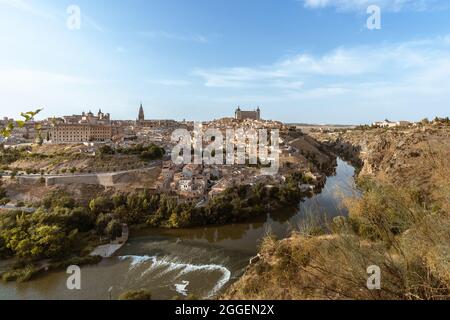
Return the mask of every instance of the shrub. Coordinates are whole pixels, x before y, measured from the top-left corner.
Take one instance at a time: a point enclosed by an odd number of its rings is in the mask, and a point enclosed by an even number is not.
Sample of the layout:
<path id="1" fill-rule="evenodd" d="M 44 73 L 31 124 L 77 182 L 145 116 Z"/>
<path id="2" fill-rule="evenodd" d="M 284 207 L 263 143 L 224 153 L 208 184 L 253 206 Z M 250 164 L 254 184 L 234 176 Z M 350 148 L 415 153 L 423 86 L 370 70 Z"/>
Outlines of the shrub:
<path id="1" fill-rule="evenodd" d="M 16 203 L 16 207 L 19 208 L 25 207 L 25 203 L 23 201 L 19 201 Z"/>
<path id="2" fill-rule="evenodd" d="M 150 292 L 149 291 L 144 289 L 139 289 L 141 290 L 131 290 L 123 293 L 119 296 L 119 300 L 151 300 L 152 296 Z"/>
<path id="3" fill-rule="evenodd" d="M 40 272 L 40 269 L 32 265 L 28 265 L 23 268 L 10 271 L 8 271 L 2 274 L 2 280 L 5 282 L 10 282 L 15 281 L 19 283 L 25 282 L 29 281 L 32 277 Z"/>
<path id="4" fill-rule="evenodd" d="M 90 209 L 94 214 L 107 213 L 111 212 L 114 207 L 114 205 L 111 199 L 104 197 L 98 197 L 96 198 L 91 200 L 89 204 Z"/>
<path id="5" fill-rule="evenodd" d="M 67 225 L 70 230 L 74 229 L 78 229 L 81 232 L 86 232 L 94 228 L 95 224 L 95 216 L 86 209 L 81 207 L 79 207 L 72 210 L 69 217 L 67 221 Z"/>
<path id="6" fill-rule="evenodd" d="M 100 235 L 104 235 L 105 233 L 106 228 L 112 219 L 111 215 L 104 214 L 102 213 L 97 217 L 96 224 L 96 232 Z"/>
<path id="7" fill-rule="evenodd" d="M 122 225 L 118 220 L 112 219 L 108 224 L 105 230 L 106 235 L 110 237 L 110 239 L 114 240 L 122 236 Z"/>
<path id="8" fill-rule="evenodd" d="M 80 257 L 75 257 L 71 258 L 58 262 L 52 263 L 50 268 L 55 269 L 66 268 L 72 265 L 80 266 L 87 265 L 94 265 L 99 263 L 102 261 L 102 257 L 98 256 L 94 256 L 86 255 L 88 256 Z"/>
<path id="9" fill-rule="evenodd" d="M 102 155 L 111 155 L 115 154 L 115 152 L 113 148 L 108 145 L 104 145 L 99 148 L 99 154 Z"/>

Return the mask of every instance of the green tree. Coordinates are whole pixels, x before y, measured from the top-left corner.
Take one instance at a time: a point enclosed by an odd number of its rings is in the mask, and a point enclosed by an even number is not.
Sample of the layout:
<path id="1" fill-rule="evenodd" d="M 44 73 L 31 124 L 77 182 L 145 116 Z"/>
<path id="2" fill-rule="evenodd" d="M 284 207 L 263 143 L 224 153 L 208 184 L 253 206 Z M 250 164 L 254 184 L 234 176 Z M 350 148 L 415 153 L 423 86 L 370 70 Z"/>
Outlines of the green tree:
<path id="1" fill-rule="evenodd" d="M 106 230 L 106 228 L 111 220 L 112 220 L 112 217 L 109 215 L 105 214 L 101 214 L 97 217 L 96 224 L 96 232 L 100 235 L 104 235 Z"/>
<path id="2" fill-rule="evenodd" d="M 3 187 L 3 183 L 0 179 L 0 199 L 6 198 L 7 196 L 7 192 L 5 188 Z"/>
<path id="3" fill-rule="evenodd" d="M 126 204 L 126 196 L 122 194 L 116 193 L 118 194 L 113 195 L 112 200 L 114 208 L 118 208 Z"/>
<path id="4" fill-rule="evenodd" d="M 3 232 L 3 236 L 6 241 L 6 247 L 12 250 L 19 259 L 23 261 L 32 261 L 49 258 L 63 257 L 69 251 L 67 251 L 74 236 L 74 233 L 67 235 L 60 227 L 55 225 L 33 224 L 26 217 L 22 216 L 20 221 L 15 227 Z"/>
<path id="5" fill-rule="evenodd" d="M 106 235 L 110 237 L 110 239 L 114 240 L 117 238 L 122 236 L 122 225 L 118 220 L 114 219 L 108 223 L 108 224 L 105 230 Z"/>
<path id="6" fill-rule="evenodd" d="M 109 199 L 105 197 L 100 196 L 90 201 L 89 206 L 90 209 L 94 214 L 107 213 L 111 212 L 113 210 L 114 206 L 113 202 Z"/>
<path id="7" fill-rule="evenodd" d="M 99 154 L 102 155 L 111 155 L 115 154 L 115 152 L 113 148 L 111 146 L 107 145 L 104 145 L 99 148 Z"/>
<path id="8" fill-rule="evenodd" d="M 67 226 L 71 229 L 77 229 L 81 232 L 86 232 L 94 228 L 95 224 L 95 219 L 94 215 L 84 208 L 83 207 L 79 207 L 72 210 L 69 217 L 67 221 Z"/>
<path id="9" fill-rule="evenodd" d="M 24 127 L 26 123 L 32 121 L 36 115 L 42 111 L 42 109 L 39 109 L 35 111 L 23 112 L 21 114 L 21 118 L 22 116 L 23 120 L 18 120 L 14 123 L 15 122 L 9 122 L 5 127 L 1 128 L 0 129 L 0 136 L 7 138 L 11 136 L 11 134 L 15 127 L 22 128 Z"/>

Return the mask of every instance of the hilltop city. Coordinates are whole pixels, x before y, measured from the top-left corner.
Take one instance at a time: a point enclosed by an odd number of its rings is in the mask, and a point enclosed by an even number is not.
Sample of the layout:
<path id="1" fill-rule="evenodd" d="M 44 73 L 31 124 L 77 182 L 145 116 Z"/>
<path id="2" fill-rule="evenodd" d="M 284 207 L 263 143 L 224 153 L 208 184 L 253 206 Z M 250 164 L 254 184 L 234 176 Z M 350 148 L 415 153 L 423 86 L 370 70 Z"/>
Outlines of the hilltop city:
<path id="1" fill-rule="evenodd" d="M 213 128 L 222 131 L 240 128 L 277 130 L 281 131 L 279 155 L 280 167 L 276 175 L 268 176 L 261 174 L 259 165 L 201 165 L 189 163 L 176 165 L 171 159 L 171 151 L 176 143 L 170 139 L 175 129 L 183 128 L 190 131 L 194 129 L 194 121 L 156 120 L 147 120 L 142 103 L 137 112 L 137 120 L 113 120 L 110 114 L 100 110 L 95 114 L 91 111 L 60 117 L 54 117 L 39 121 L 32 120 L 13 130 L 11 135 L 2 142 L 5 148 L 26 150 L 30 153 L 45 153 L 49 158 L 57 154 L 67 155 L 58 163 L 46 161 L 28 163 L 24 162 L 17 162 L 12 166 L 4 166 L 3 170 L 4 174 L 12 173 L 19 177 L 19 184 L 31 185 L 38 180 L 44 180 L 47 186 L 80 184 L 85 185 L 98 185 L 125 189 L 141 188 L 144 180 L 144 188 L 176 196 L 179 202 L 201 205 L 231 187 L 239 185 L 281 183 L 286 179 L 286 175 L 293 172 L 301 172 L 312 178 L 300 186 L 302 191 L 312 190 L 323 183 L 326 169 L 335 166 L 331 156 L 320 148 L 318 143 L 303 133 L 301 129 L 324 132 L 334 131 L 330 127 L 304 128 L 271 120 L 263 120 L 260 106 L 252 110 L 244 110 L 240 107 L 235 108 L 234 117 L 215 120 L 201 123 L 204 129 Z M 389 128 L 414 126 L 418 125 L 404 121 L 393 122 L 386 120 L 373 123 L 371 127 Z M 95 161 L 96 155 L 110 155 L 109 160 Z M 15 121 L 7 118 L 1 121 L 3 126 Z M 137 159 L 124 158 L 132 154 L 140 155 Z M 33 144 L 40 146 L 38 151 L 30 149 Z"/>
<path id="2" fill-rule="evenodd" d="M 278 173 L 270 177 L 261 174 L 259 165 L 221 165 L 173 164 L 170 153 L 176 143 L 170 139 L 174 130 L 182 128 L 192 131 L 195 123 L 191 121 L 157 120 L 146 120 L 144 108 L 141 103 L 136 121 L 120 120 L 112 120 L 111 115 L 100 110 L 95 114 L 90 111 L 75 115 L 51 118 L 41 121 L 29 121 L 21 128 L 14 129 L 11 135 L 3 143 L 6 148 L 31 150 L 32 145 L 39 145 L 39 152 L 56 154 L 61 153 L 68 155 L 59 163 L 44 162 L 4 167 L 4 173 L 13 173 L 18 176 L 19 184 L 32 185 L 33 181 L 44 180 L 47 186 L 79 184 L 90 185 L 102 185 L 106 187 L 143 188 L 142 179 L 147 179 L 144 188 L 177 196 L 180 202 L 194 204 L 202 204 L 233 186 L 261 183 L 265 181 L 280 182 L 284 179 L 286 173 L 299 169 L 308 173 L 314 182 L 301 187 L 305 190 L 312 190 L 322 179 L 321 168 L 332 164 L 329 158 L 314 147 L 314 142 L 307 139 L 294 127 L 285 125 L 281 122 L 261 119 L 261 110 L 258 106 L 255 110 L 243 110 L 238 106 L 233 117 L 201 123 L 204 129 L 213 128 L 223 131 L 236 128 L 278 130 L 282 133 L 280 153 L 281 167 Z M 145 157 L 144 148 L 160 148 L 165 156 L 159 157 L 152 155 Z M 102 154 L 110 155 L 110 164 L 92 163 L 93 159 Z M 140 157 L 126 162 L 123 155 L 135 153 L 137 149 Z M 305 146 L 310 150 L 306 155 L 300 148 Z M 78 160 L 71 160 L 74 153 L 79 155 Z M 317 159 L 315 165 L 310 163 L 311 158 Z M 3 119 L 4 125 L 13 119 Z"/>

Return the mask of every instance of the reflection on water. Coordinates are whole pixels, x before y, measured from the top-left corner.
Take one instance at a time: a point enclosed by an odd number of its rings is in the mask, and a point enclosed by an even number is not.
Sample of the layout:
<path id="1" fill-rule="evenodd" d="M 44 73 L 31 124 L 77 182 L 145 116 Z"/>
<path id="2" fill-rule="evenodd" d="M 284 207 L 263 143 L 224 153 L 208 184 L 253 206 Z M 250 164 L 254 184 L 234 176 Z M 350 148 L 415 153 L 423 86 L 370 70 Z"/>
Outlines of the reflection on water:
<path id="1" fill-rule="evenodd" d="M 82 290 L 70 291 L 65 288 L 68 275 L 63 272 L 56 272 L 40 277 L 34 281 L 22 284 L 8 284 L 0 286 L 0 299 L 109 299 L 108 289 L 112 287 L 111 295 L 114 300 L 125 290 L 147 288 L 155 299 L 169 299 L 177 295 L 185 296 L 191 294 L 203 298 L 213 297 L 222 289 L 240 276 L 248 262 L 249 258 L 255 255 L 261 239 L 270 232 L 280 238 L 286 237 L 302 223 L 310 215 L 332 217 L 347 214 L 341 203 L 342 196 L 354 195 L 357 191 L 354 185 L 353 177 L 355 172 L 353 167 L 339 159 L 335 175 L 328 178 L 322 193 L 305 200 L 300 205 L 298 210 L 288 210 L 260 217 L 249 222 L 229 225 L 176 230 L 151 229 L 139 232 L 118 252 L 118 256 L 104 261 L 97 265 L 82 268 Z"/>
<path id="2" fill-rule="evenodd" d="M 348 213 L 346 209 L 342 206 L 342 200 L 346 197 L 358 196 L 360 193 L 356 188 L 354 179 L 355 168 L 338 158 L 335 175 L 327 177 L 326 183 L 321 193 L 306 200 L 300 204 L 299 212 L 293 217 L 293 222 L 297 222 L 309 215 L 320 215 L 332 218 L 341 215 L 347 215 Z"/>

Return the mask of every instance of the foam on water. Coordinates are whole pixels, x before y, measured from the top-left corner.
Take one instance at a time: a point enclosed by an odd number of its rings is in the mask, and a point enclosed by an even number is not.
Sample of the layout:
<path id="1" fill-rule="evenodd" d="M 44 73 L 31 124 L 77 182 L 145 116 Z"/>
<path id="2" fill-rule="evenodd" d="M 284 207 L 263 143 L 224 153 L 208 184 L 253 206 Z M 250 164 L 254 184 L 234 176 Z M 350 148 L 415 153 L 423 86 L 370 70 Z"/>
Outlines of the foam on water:
<path id="1" fill-rule="evenodd" d="M 159 268 L 166 268 L 160 275 L 160 276 L 176 270 L 180 270 L 174 280 L 189 273 L 202 271 L 207 272 L 212 272 L 217 271 L 222 273 L 222 276 L 206 297 L 209 298 L 213 296 L 220 291 L 225 284 L 231 279 L 231 272 L 224 266 L 213 264 L 201 265 L 197 265 L 175 261 L 165 257 L 160 259 L 156 256 L 140 256 L 131 255 L 127 256 L 122 256 L 118 259 L 125 260 L 131 260 L 130 267 L 130 271 L 147 262 L 151 262 L 151 266 L 140 275 L 142 276 Z M 183 287 L 179 285 L 175 284 L 176 288 L 187 292 L 186 288 L 188 284 Z"/>
<path id="2" fill-rule="evenodd" d="M 187 287 L 190 283 L 189 281 L 182 281 L 182 283 L 180 284 L 175 284 L 175 288 L 177 292 L 185 296 L 189 295 L 188 294 Z"/>
<path id="3" fill-rule="evenodd" d="M 121 260 L 125 260 L 130 259 L 131 261 L 130 266 L 130 270 L 134 269 L 135 268 L 143 263 L 153 259 L 157 257 L 144 256 L 122 256 L 118 258 Z"/>

